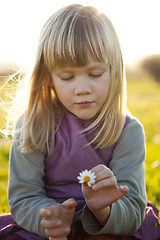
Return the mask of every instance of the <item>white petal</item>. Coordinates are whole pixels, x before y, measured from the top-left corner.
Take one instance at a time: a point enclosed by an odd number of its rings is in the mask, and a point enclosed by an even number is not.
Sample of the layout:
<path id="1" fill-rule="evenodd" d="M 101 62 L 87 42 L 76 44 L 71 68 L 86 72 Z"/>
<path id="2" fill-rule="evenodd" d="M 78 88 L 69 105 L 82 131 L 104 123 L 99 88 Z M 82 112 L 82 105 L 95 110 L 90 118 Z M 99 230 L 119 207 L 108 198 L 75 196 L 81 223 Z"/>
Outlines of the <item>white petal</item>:
<path id="1" fill-rule="evenodd" d="M 82 180 L 79 181 L 80 185 L 81 184 L 85 182 Z"/>
<path id="2" fill-rule="evenodd" d="M 90 181 L 86 184 L 90 187 L 91 187 L 91 185 Z"/>

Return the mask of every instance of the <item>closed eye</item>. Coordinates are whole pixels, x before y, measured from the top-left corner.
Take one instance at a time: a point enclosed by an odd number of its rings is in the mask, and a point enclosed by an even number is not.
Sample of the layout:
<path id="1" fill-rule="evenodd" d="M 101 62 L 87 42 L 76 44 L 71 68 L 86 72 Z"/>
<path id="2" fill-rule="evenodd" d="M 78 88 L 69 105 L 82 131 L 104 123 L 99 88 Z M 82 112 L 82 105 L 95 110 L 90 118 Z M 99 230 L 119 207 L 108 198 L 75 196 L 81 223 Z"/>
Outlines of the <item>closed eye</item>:
<path id="1" fill-rule="evenodd" d="M 61 77 L 60 76 L 61 80 L 66 81 L 70 80 L 74 77 L 72 76 L 68 77 Z"/>
<path id="2" fill-rule="evenodd" d="M 103 75 L 103 71 L 102 73 L 93 74 L 89 74 L 90 77 L 94 78 L 98 78 L 102 76 Z"/>

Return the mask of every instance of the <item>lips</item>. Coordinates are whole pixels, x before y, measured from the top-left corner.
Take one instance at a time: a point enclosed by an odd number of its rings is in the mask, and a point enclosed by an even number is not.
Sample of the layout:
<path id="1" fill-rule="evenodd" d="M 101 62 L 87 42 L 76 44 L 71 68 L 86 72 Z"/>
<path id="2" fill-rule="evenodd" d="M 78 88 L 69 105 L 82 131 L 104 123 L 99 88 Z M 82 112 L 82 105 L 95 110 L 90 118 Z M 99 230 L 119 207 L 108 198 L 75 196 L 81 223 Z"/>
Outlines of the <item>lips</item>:
<path id="1" fill-rule="evenodd" d="M 84 107 L 88 107 L 94 102 L 88 101 L 82 101 L 75 104 L 79 105 L 77 106 Z"/>

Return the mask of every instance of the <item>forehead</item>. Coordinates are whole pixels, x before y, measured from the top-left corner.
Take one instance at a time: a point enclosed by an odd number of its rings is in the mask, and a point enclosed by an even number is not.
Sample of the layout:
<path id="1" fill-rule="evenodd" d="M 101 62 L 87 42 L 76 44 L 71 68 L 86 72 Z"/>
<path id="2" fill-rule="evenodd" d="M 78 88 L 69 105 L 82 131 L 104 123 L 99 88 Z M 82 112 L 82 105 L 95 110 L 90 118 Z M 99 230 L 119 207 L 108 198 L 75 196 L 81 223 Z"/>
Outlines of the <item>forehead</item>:
<path id="1" fill-rule="evenodd" d="M 95 60 L 93 56 L 90 54 L 88 54 L 87 60 L 85 65 L 83 66 L 73 66 L 68 64 L 67 66 L 67 64 L 64 66 L 56 66 L 54 69 L 54 71 L 69 71 L 67 72 L 71 71 L 82 70 L 87 71 L 97 69 L 106 69 L 109 64 L 108 65 L 108 60 L 107 58 L 105 62 Z"/>

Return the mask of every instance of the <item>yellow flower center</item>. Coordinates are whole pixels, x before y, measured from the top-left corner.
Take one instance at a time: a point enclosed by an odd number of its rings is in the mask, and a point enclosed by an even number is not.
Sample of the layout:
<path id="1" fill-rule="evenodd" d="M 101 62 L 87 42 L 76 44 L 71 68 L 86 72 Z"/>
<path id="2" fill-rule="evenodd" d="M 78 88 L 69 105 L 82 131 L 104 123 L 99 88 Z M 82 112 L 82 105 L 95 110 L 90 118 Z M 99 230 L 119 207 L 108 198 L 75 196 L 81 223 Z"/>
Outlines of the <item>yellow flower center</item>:
<path id="1" fill-rule="evenodd" d="M 90 181 L 90 177 L 89 176 L 85 176 L 84 178 L 84 182 L 86 182 L 86 183 Z"/>

